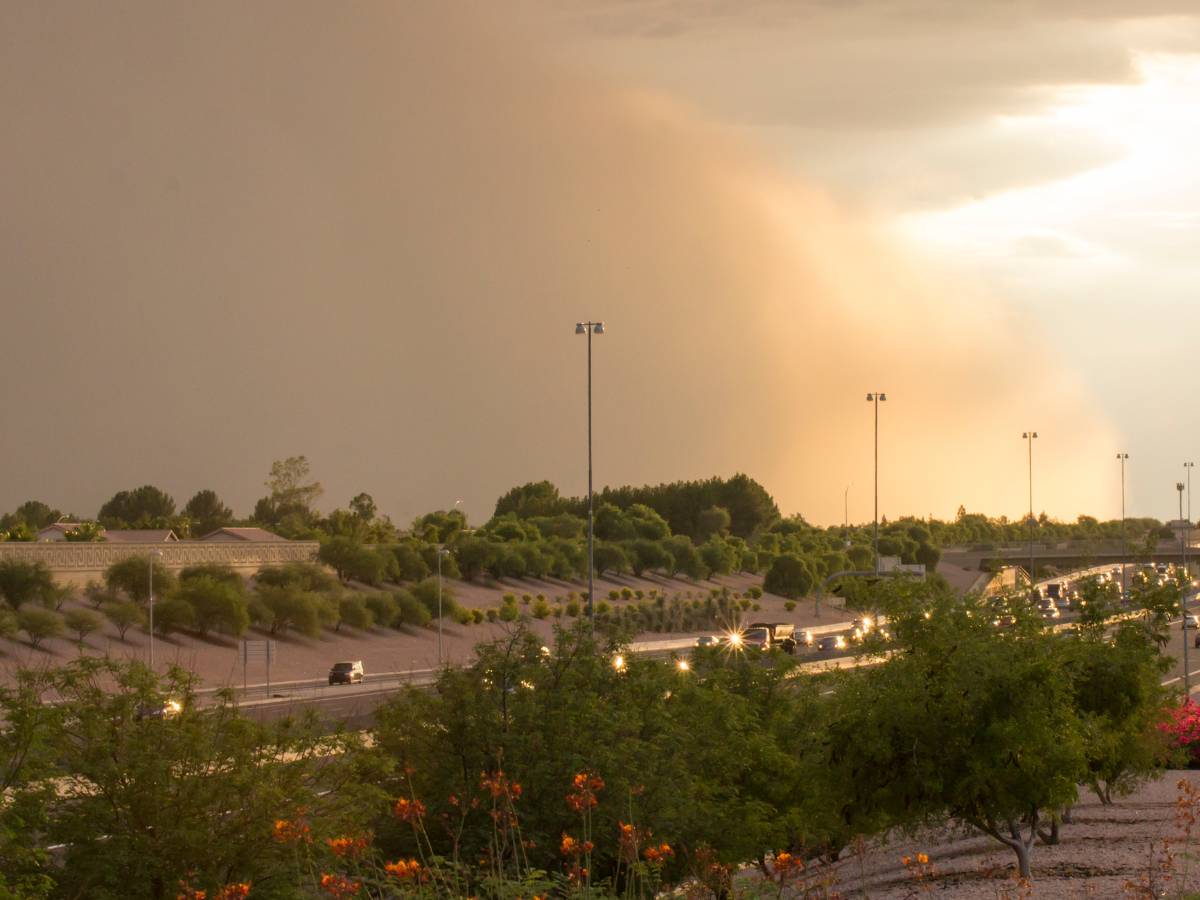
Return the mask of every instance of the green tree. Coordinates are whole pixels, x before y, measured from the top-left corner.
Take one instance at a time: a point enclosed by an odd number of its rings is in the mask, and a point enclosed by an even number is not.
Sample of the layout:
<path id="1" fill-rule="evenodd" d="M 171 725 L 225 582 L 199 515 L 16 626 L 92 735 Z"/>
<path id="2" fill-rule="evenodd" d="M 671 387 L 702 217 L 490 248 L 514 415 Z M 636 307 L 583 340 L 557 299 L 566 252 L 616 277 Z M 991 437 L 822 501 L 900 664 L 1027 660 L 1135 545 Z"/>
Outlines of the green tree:
<path id="1" fill-rule="evenodd" d="M 348 594 L 339 599 L 339 610 L 340 614 L 337 630 L 344 624 L 356 629 L 364 631 L 370 630 L 374 622 L 374 617 L 370 609 L 368 609 L 361 594 Z"/>
<path id="2" fill-rule="evenodd" d="M 794 599 L 806 596 L 814 587 L 815 579 L 806 561 L 794 555 L 786 554 L 778 557 L 774 560 L 764 579 L 763 587 L 767 592 Z"/>
<path id="3" fill-rule="evenodd" d="M 417 546 L 407 542 L 392 546 L 391 551 L 396 558 L 398 578 L 404 581 L 418 581 L 428 576 L 431 570 Z"/>
<path id="4" fill-rule="evenodd" d="M 52 807 L 45 840 L 64 848 L 55 874 L 58 896 L 157 900 L 176 896 L 185 880 L 214 894 L 222 884 L 239 881 L 278 886 L 285 892 L 303 880 L 294 849 L 273 839 L 275 821 L 312 821 L 315 841 L 356 829 L 361 809 L 381 805 L 381 797 L 356 789 L 347 776 L 358 738 L 324 733 L 314 717 L 290 718 L 276 727 L 257 724 L 242 716 L 228 695 L 218 695 L 201 709 L 193 700 L 193 677 L 175 669 L 159 680 L 140 665 L 85 659 L 52 674 L 52 686 L 70 723 L 53 755 L 58 773 L 91 787 Z M 169 697 L 182 703 L 182 713 L 171 720 L 141 718 L 139 710 L 158 707 Z"/>
<path id="5" fill-rule="evenodd" d="M 144 485 L 134 489 L 120 491 L 101 507 L 97 517 L 102 524 L 110 528 L 133 528 L 171 527 L 169 523 L 175 514 L 175 501 L 162 490 L 152 485 Z"/>
<path id="6" fill-rule="evenodd" d="M 206 535 L 222 527 L 230 525 L 234 520 L 233 511 L 221 501 L 216 492 L 210 489 L 204 489 L 199 491 L 188 501 L 183 510 L 183 514 L 193 523 L 193 533 L 201 536 Z"/>
<path id="7" fill-rule="evenodd" d="M 0 519 L 0 527 L 9 527 L 18 523 L 24 523 L 29 529 L 36 531 L 53 524 L 64 516 L 61 512 L 38 500 L 28 500 L 18 506 L 14 512 Z"/>
<path id="8" fill-rule="evenodd" d="M 195 574 L 180 581 L 177 596 L 191 607 L 194 613 L 194 627 L 202 636 L 215 629 L 237 637 L 241 636 L 250 624 L 250 618 L 244 585 L 239 577 L 236 581 L 207 574 Z"/>
<path id="9" fill-rule="evenodd" d="M 64 625 L 62 617 L 54 611 L 37 606 L 30 605 L 19 609 L 17 613 L 17 622 L 19 630 L 25 633 L 31 646 L 36 649 L 46 640 L 61 637 L 64 630 Z"/>
<path id="10" fill-rule="evenodd" d="M 272 635 L 293 630 L 310 637 L 315 637 L 321 632 L 321 596 L 310 591 L 299 590 L 292 586 L 278 587 L 260 585 L 257 590 L 258 600 L 269 613 L 268 628 Z"/>
<path id="11" fill-rule="evenodd" d="M 618 544 L 602 542 L 596 542 L 593 549 L 593 563 L 596 574 L 602 576 L 607 572 L 622 572 L 629 571 L 630 567 L 629 560 L 623 548 Z"/>
<path id="12" fill-rule="evenodd" d="M 275 461 L 272 465 L 269 476 L 265 483 L 272 501 L 280 508 L 296 508 L 309 510 L 325 491 L 319 482 L 309 482 L 310 466 L 305 456 L 301 455 Z"/>
<path id="13" fill-rule="evenodd" d="M 998 633 L 993 624 L 994 607 L 973 595 L 961 600 L 933 583 L 883 582 L 877 589 L 877 606 L 888 615 L 897 651 L 880 665 L 851 671 L 835 691 L 837 711 L 828 726 L 830 776 L 835 784 L 855 780 L 853 797 L 870 797 L 883 820 L 896 822 L 948 817 L 996 839 L 1015 853 L 1020 877 L 1031 878 L 1031 853 L 1040 828 L 1059 810 L 1075 801 L 1077 784 L 1085 777 L 1086 761 L 1066 657 L 1058 637 L 1045 631 L 1037 616 L 1023 604 L 1010 605 L 1013 626 Z"/>
<path id="14" fill-rule="evenodd" d="M 195 623 L 195 611 L 188 602 L 176 596 L 168 596 L 161 601 L 156 600 L 153 607 L 153 620 L 154 630 L 161 636 L 166 637 L 175 632 L 189 628 Z"/>
<path id="15" fill-rule="evenodd" d="M 364 546 L 346 537 L 338 536 L 330 539 L 322 544 L 318 555 L 320 560 L 335 569 L 342 580 L 351 579 L 370 584 L 378 584 L 387 573 L 390 560 L 382 554 Z"/>
<path id="16" fill-rule="evenodd" d="M 145 625 L 146 616 L 141 607 L 132 601 L 113 600 L 102 604 L 101 610 L 110 623 L 117 629 L 120 639 L 124 641 L 128 630 L 132 627 Z"/>
<path id="17" fill-rule="evenodd" d="M 69 542 L 102 542 L 107 540 L 103 527 L 97 522 L 85 521 L 79 523 L 73 528 L 64 533 L 64 539 Z"/>
<path id="18" fill-rule="evenodd" d="M 497 500 L 493 517 L 498 517 L 511 513 L 523 518 L 555 516 L 564 510 L 565 503 L 561 498 L 557 487 L 548 481 L 528 483 L 511 489 Z"/>
<path id="19" fill-rule="evenodd" d="M 88 636 L 102 629 L 105 621 L 103 617 L 94 611 L 84 608 L 77 607 L 69 610 L 63 615 L 63 622 L 67 630 L 75 634 L 78 643 L 82 645 Z"/>
<path id="20" fill-rule="evenodd" d="M 375 518 L 377 514 L 377 508 L 372 496 L 364 492 L 352 498 L 349 505 L 352 512 L 361 520 L 366 523 L 372 522 Z"/>
<path id="21" fill-rule="evenodd" d="M 721 538 L 711 538 L 699 548 L 701 558 L 711 575 L 727 575 L 733 572 L 740 561 L 740 555 L 731 543 Z"/>
<path id="22" fill-rule="evenodd" d="M 665 547 L 671 554 L 675 571 L 680 572 L 693 581 L 705 578 L 708 574 L 708 569 L 691 539 L 686 535 L 675 535 L 667 541 Z"/>
<path id="23" fill-rule="evenodd" d="M 175 588 L 177 583 L 174 573 L 167 569 L 159 557 L 131 556 L 111 564 L 105 573 L 105 582 L 109 591 L 122 593 L 137 603 L 144 604 L 148 601 L 151 584 L 151 566 L 153 566 L 153 587 L 157 598 L 170 594 Z"/>
<path id="24" fill-rule="evenodd" d="M 703 542 L 714 536 L 722 536 L 728 533 L 732 521 L 729 511 L 723 507 L 717 506 L 711 506 L 700 512 L 697 518 L 696 534 L 698 540 Z"/>
<path id="25" fill-rule="evenodd" d="M 55 586 L 51 572 L 45 564 L 40 561 L 29 562 L 12 559 L 0 560 L 0 594 L 12 609 L 17 610 L 24 604 L 33 601 L 42 601 L 52 595 Z"/>

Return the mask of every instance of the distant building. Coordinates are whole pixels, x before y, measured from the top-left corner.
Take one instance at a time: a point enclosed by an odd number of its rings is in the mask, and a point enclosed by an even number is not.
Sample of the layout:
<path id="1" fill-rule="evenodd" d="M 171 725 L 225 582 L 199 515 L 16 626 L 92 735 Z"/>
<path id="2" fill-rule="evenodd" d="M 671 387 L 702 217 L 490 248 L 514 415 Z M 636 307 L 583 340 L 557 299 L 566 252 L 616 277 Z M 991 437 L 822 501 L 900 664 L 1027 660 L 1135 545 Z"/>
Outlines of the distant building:
<path id="1" fill-rule="evenodd" d="M 201 537 L 200 541 L 211 542 L 286 542 L 286 539 L 264 529 L 256 527 L 223 527 L 215 530 Z"/>

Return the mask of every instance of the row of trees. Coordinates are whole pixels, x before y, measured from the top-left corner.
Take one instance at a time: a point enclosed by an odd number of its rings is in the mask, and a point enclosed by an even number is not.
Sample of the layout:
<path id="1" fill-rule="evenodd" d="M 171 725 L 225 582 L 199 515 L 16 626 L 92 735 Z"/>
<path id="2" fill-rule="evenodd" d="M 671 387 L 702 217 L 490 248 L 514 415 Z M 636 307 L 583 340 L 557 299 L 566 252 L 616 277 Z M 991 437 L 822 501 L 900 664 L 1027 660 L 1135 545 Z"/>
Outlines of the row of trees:
<path id="1" fill-rule="evenodd" d="M 1164 664 L 1157 649 L 1178 590 L 1147 588 L 1144 617 L 1114 625 L 1092 612 L 1074 635 L 1054 634 L 1020 601 L 959 600 L 934 584 L 888 583 L 871 586 L 870 604 L 889 616 L 890 644 L 867 642 L 865 653 L 891 652 L 877 665 L 819 675 L 803 674 L 787 656 L 697 650 L 686 667 L 626 655 L 620 634 L 560 628 L 551 648 L 522 627 L 479 649 L 473 666 L 442 670 L 434 689 L 410 689 L 383 707 L 366 737 L 321 734 L 311 719 L 260 727 L 241 717 L 227 695 L 203 709 L 189 699 L 190 679 L 178 670 L 161 681 L 140 667 L 86 659 L 58 671 L 23 674 L 15 688 L 0 690 L 0 772 L 7 801 L 0 809 L 0 890 L 16 896 L 166 897 L 186 888 L 213 896 L 248 883 L 257 897 L 307 897 L 338 884 L 368 889 L 371 896 L 647 896 L 689 878 L 716 897 L 736 892 L 733 872 L 755 863 L 777 891 L 799 870 L 789 860 L 833 857 L 856 837 L 952 819 L 1012 848 L 1020 875 L 1031 877 L 1036 842 L 1053 842 L 1081 788 L 1111 803 L 1172 759 L 1160 726 L 1170 697 L 1159 684 Z M 182 716 L 165 720 L 140 717 L 168 696 L 185 700 Z M 1118 601 L 1095 584 L 1088 591 L 1099 609 Z M 993 624 L 1000 609 L 1012 620 L 1006 629 Z"/>
<path id="2" fill-rule="evenodd" d="M 251 585 L 229 566 L 211 564 L 186 567 L 177 576 L 158 560 L 135 556 L 114 563 L 105 573 L 104 583 L 91 582 L 77 598 L 74 589 L 55 583 L 49 570 L 39 562 L 0 560 L 0 597 L 8 608 L 0 608 L 0 636 L 11 637 L 20 631 L 35 648 L 46 640 L 71 635 L 81 643 L 110 623 L 123 641 L 129 629 L 148 626 L 148 603 L 153 569 L 154 631 L 163 636 L 182 630 L 203 636 L 215 633 L 239 638 L 252 624 L 274 635 L 293 631 L 312 638 L 324 630 L 422 627 L 439 615 L 438 583 L 430 578 L 392 591 L 357 591 L 346 589 L 319 566 L 295 563 L 259 571 Z M 449 586 L 442 586 L 440 605 L 442 614 L 463 623 L 473 620 L 471 614 L 458 605 Z"/>

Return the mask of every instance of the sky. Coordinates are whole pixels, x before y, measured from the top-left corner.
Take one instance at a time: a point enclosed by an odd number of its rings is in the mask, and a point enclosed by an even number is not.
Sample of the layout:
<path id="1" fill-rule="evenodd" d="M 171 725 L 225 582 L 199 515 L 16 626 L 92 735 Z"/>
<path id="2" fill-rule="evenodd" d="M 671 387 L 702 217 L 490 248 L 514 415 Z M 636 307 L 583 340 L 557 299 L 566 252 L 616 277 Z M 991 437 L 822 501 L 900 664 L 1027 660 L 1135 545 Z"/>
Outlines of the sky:
<path id="1" fill-rule="evenodd" d="M 879 501 L 881 515 L 1022 514 L 1030 500 L 1026 431 L 1033 429 L 1033 506 L 1059 518 L 1120 514 L 1118 450 L 1129 452 L 1128 514 L 1173 517 L 1182 462 L 1200 454 L 1200 426 L 1187 398 L 1199 308 L 1187 294 L 1197 269 L 1200 21 L 1192 3 L 903 0 L 523 0 L 507 5 L 459 2 L 86 3 L 10 0 L 0 4 L 0 207 L 0 296 L 4 302 L 0 509 L 33 497 L 87 516 L 117 490 L 153 482 L 179 501 L 206 487 L 248 515 L 274 459 L 305 453 L 325 489 L 324 510 L 366 490 L 399 522 L 460 500 L 476 522 L 511 485 L 548 477 L 571 495 L 586 490 L 586 350 L 575 321 L 605 320 L 593 346 L 595 483 L 638 484 L 747 472 L 771 490 L 782 510 L 822 523 L 871 520 L 874 465 L 873 390 L 889 395 L 879 411 Z"/>

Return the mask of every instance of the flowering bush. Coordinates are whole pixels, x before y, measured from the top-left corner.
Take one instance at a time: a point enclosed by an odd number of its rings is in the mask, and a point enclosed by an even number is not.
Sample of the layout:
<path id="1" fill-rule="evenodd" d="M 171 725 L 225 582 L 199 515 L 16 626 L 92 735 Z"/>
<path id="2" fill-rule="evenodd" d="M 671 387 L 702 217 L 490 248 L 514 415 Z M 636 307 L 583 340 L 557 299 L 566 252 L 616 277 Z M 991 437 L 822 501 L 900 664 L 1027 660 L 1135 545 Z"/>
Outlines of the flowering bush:
<path id="1" fill-rule="evenodd" d="M 1169 710 L 1169 719 L 1159 727 L 1168 735 L 1174 747 L 1187 753 L 1190 768 L 1200 767 L 1200 705 L 1188 699 L 1182 706 L 1174 707 Z"/>

